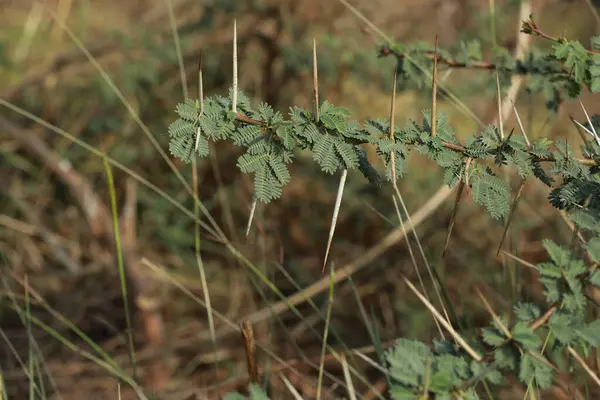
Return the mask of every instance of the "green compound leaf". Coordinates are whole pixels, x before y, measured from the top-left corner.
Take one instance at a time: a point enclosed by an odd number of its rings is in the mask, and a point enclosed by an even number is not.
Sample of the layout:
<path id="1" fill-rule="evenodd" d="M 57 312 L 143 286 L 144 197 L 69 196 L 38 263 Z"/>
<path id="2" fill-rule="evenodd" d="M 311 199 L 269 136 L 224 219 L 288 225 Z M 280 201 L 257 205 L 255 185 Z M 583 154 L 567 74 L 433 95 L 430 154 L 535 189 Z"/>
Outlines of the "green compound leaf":
<path id="1" fill-rule="evenodd" d="M 532 382 L 542 389 L 546 389 L 552 386 L 553 371 L 551 367 L 542 361 L 545 358 L 537 352 L 536 357 L 528 353 L 522 356 L 519 369 L 519 378 L 524 385 L 528 385 Z"/>
<path id="2" fill-rule="evenodd" d="M 576 334 L 581 338 L 591 345 L 596 347 L 600 345 L 600 320 L 596 320 L 577 330 Z"/>
<path id="3" fill-rule="evenodd" d="M 468 180 L 472 190 L 472 197 L 475 202 L 486 207 L 492 218 L 499 219 L 507 216 L 509 211 L 510 206 L 509 189 L 507 183 L 493 174 L 489 168 L 484 170 L 474 168 L 472 174 Z"/>
<path id="4" fill-rule="evenodd" d="M 527 324 L 531 323 L 539 317 L 541 313 L 539 308 L 537 305 L 530 303 L 523 303 L 519 302 L 514 308 L 515 314 L 518 320 Z"/>
<path id="5" fill-rule="evenodd" d="M 541 345 L 541 341 L 539 337 L 535 334 L 527 324 L 519 322 L 513 328 L 511 333 L 514 340 L 523 346 L 526 350 L 537 350 Z"/>
<path id="6" fill-rule="evenodd" d="M 549 320 L 549 326 L 552 332 L 558 341 L 564 344 L 570 344 L 576 336 L 573 324 L 573 318 L 568 314 L 559 312 L 555 312 Z"/>
<path id="7" fill-rule="evenodd" d="M 508 338 L 503 335 L 499 329 L 495 328 L 484 328 L 482 331 L 482 335 L 484 342 L 492 346 L 501 346 Z"/>
<path id="8" fill-rule="evenodd" d="M 597 236 L 591 239 L 590 239 L 586 245 L 586 248 L 593 262 L 598 263 L 600 263 L 600 237 L 598 236 Z"/>
<path id="9" fill-rule="evenodd" d="M 552 241 L 548 239 L 543 239 L 543 245 L 546 250 L 554 263 L 558 266 L 564 266 L 570 261 L 571 255 L 569 251 L 556 244 Z"/>
<path id="10" fill-rule="evenodd" d="M 416 388 L 424 384 L 424 379 L 427 365 L 433 361 L 433 355 L 429 347 L 422 343 L 417 341 L 402 338 L 397 341 L 395 347 L 386 353 L 386 360 L 389 365 L 390 376 L 395 380 L 406 386 Z"/>

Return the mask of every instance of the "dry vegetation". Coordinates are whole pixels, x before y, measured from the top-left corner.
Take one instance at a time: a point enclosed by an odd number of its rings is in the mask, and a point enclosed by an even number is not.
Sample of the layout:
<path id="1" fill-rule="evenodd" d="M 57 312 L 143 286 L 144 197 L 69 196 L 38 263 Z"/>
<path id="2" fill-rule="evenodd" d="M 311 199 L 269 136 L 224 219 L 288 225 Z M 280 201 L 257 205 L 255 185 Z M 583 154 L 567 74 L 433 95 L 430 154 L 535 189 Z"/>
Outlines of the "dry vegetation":
<path id="1" fill-rule="evenodd" d="M 292 398 L 280 377 L 284 376 L 305 398 L 314 398 L 324 329 L 329 277 L 320 273 L 338 178 L 323 174 L 303 155 L 290 171 L 295 178 L 278 201 L 259 208 L 249 241 L 243 239 L 251 202 L 252 184 L 233 164 L 239 150 L 225 143 L 198 165 L 199 198 L 236 248 L 284 295 L 296 300 L 297 315 L 255 273 L 236 260 L 214 234 L 201 230 L 202 258 L 212 307 L 215 312 L 216 347 L 212 344 L 202 282 L 196 264 L 192 199 L 144 134 L 140 120 L 163 149 L 168 152 L 166 133 L 176 103 L 182 100 L 182 87 L 169 13 L 169 4 L 181 38 L 188 91 L 196 96 L 198 58 L 203 54 L 205 93 L 224 93 L 230 84 L 233 16 L 237 18 L 240 87 L 255 99 L 263 99 L 285 111 L 291 104 L 312 107 L 312 38 L 332 52 L 321 57 L 320 96 L 355 111 L 355 119 L 388 115 L 393 60 L 377 57 L 375 46 L 381 39 L 340 1 L 297 0 L 200 2 L 184 0 L 88 1 L 55 0 L 45 2 L 11 1 L 0 12 L 0 183 L 0 242 L 2 293 L 0 370 L 8 399 L 26 398 L 30 389 L 28 362 L 32 346 L 35 350 L 35 373 L 50 399 L 117 399 L 118 379 L 81 352 L 99 353 L 64 321 L 78 328 L 128 373 L 132 374 L 121 284 L 114 242 L 110 193 L 103 159 L 80 146 L 78 140 L 130 169 L 128 173 L 112 165 L 133 330 L 136 365 L 141 387 L 154 389 L 160 399 L 216 398 L 219 393 L 245 389 L 248 373 L 239 323 L 247 319 L 253 323 L 260 374 L 268 370 L 274 398 Z M 397 269 L 416 280 L 388 188 L 372 189 L 362 177 L 350 175 L 330 257 L 339 272 L 329 328 L 339 334 L 328 343 L 335 348 L 359 348 L 375 359 L 360 303 L 386 344 L 401 336 L 429 340 L 438 334 L 431 316 L 396 273 Z M 473 287 L 478 284 L 498 312 L 507 311 L 517 298 L 541 298 L 541 289 L 528 269 L 494 254 L 504 228 L 466 199 L 455 226 L 448 254 L 441 256 L 454 201 L 438 196 L 442 180 L 433 164 L 420 157 L 412 161 L 400 187 L 429 261 L 436 265 L 461 323 L 474 329 L 490 319 Z M 490 37 L 489 2 L 470 0 L 420 0 L 417 8 L 412 1 L 352 1 L 380 30 L 402 42 L 440 38 L 440 47 L 455 43 L 464 34 Z M 547 188 L 528 184 L 507 241 L 507 248 L 533 264 L 547 257 L 539 239 L 571 238 L 570 228 L 546 202 Z M 586 41 L 600 26 L 584 1 L 533 1 L 535 13 L 556 35 L 567 29 L 570 37 Z M 567 103 L 551 121 L 537 99 L 521 91 L 517 103 L 527 116 L 532 138 L 573 136 L 568 116 L 583 116 L 576 102 Z M 498 113 L 494 91 L 473 93 L 464 83 L 491 72 L 453 70 L 441 79 L 479 119 L 491 122 Z M 495 0 L 498 43 L 515 49 L 520 7 Z M 376 369 L 357 357 L 351 363 L 365 380 L 353 379 L 361 398 L 376 398 L 387 384 Z M 398 93 L 396 120 L 419 117 L 421 108 L 429 107 L 429 90 Z M 346 395 L 342 366 L 331 356 L 325 364 L 323 399 Z M 479 128 L 476 122 L 445 98 L 438 106 L 448 113 L 458 134 L 465 136 Z M 500 399 L 524 399 L 523 387 L 509 382 Z M 59 341 L 38 324 L 28 325 L 23 318 L 29 301 L 30 314 L 54 330 Z M 542 397 L 566 400 L 567 381 Z M 191 167 L 171 159 L 186 181 L 192 183 Z M 61 25 L 68 26 L 98 65 L 92 63 Z M 14 110 L 17 106 L 46 122 L 45 126 Z M 121 383 L 121 398 L 135 398 L 132 390 Z M 581 98 L 592 111 L 599 103 L 586 94 Z M 507 130 L 517 125 L 512 114 L 504 123 Z M 100 66 L 114 82 L 114 89 L 98 71 Z M 52 132 L 51 124 L 73 136 Z M 134 173 L 156 189 L 132 178 Z M 3 66 L 3 57 L 18 67 Z M 166 198 L 182 204 L 185 213 Z M 350 283 L 344 271 L 355 272 Z M 305 294 L 312 295 L 313 304 L 303 299 Z"/>

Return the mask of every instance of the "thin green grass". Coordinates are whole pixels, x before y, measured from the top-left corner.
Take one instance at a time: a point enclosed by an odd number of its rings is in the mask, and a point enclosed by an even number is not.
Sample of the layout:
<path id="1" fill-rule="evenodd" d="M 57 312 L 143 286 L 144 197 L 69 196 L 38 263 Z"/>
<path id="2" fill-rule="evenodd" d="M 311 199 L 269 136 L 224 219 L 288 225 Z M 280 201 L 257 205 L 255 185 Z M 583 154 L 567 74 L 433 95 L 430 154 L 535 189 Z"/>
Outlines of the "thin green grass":
<path id="1" fill-rule="evenodd" d="M 42 374 L 40 368 L 40 363 L 53 389 L 56 397 L 61 400 L 62 397 L 55 380 L 50 373 L 42 351 L 33 334 L 31 328 L 31 324 L 28 317 L 31 313 L 20 306 L 17 300 L 17 295 L 12 291 L 6 278 L 2 277 L 2 283 L 5 288 L 8 297 L 22 324 L 26 327 L 29 353 L 28 354 L 28 362 L 35 366 L 36 372 L 34 375 L 32 368 L 27 367 L 3 330 L 0 328 L 0 334 L 21 367 L 29 380 L 30 388 L 30 397 L 32 388 L 36 394 L 37 392 L 44 400 L 46 392 Z M 30 308 L 29 290 L 26 290 L 22 301 Z M 36 373 L 39 379 L 39 385 L 34 384 Z"/>
<path id="2" fill-rule="evenodd" d="M 29 400 L 35 400 L 35 393 L 39 390 L 35 382 L 35 355 L 33 345 L 33 334 L 31 330 L 31 323 L 30 319 L 31 313 L 29 297 L 28 284 L 27 276 L 25 279 L 25 309 L 26 323 L 25 328 L 26 328 L 28 344 L 28 364 L 29 386 Z M 45 397 L 40 391 L 40 396 Z"/>
<path id="3" fill-rule="evenodd" d="M 372 322 L 367 313 L 360 299 L 360 294 L 359 296 L 358 290 L 352 278 L 350 276 L 348 279 L 351 285 L 361 316 L 366 327 L 372 343 L 374 347 L 379 360 L 383 363 L 385 359 L 384 351 L 383 346 L 376 324 Z M 386 377 L 388 387 L 391 387 L 391 381 L 388 375 Z"/>
<path id="4" fill-rule="evenodd" d="M 119 221 L 113 175 L 109 163 L 105 157 L 103 162 L 107 178 L 107 183 L 109 191 L 113 230 L 117 259 L 122 298 L 123 298 L 124 311 L 127 328 L 128 348 L 131 362 L 133 369 L 133 379 L 138 382 L 137 366 L 135 354 L 135 350 L 133 336 L 133 327 L 131 322 L 130 311 L 128 300 L 127 286 L 127 282 L 123 258 L 123 254 L 120 237 Z"/>
<path id="5" fill-rule="evenodd" d="M 143 392 L 142 388 L 126 373 L 108 362 L 82 349 L 67 339 L 58 332 L 37 318 L 38 317 L 31 316 L 31 321 L 66 347 L 77 354 L 93 362 L 104 369 L 112 375 L 121 380 L 129 384 L 141 400 L 149 400 Z M 85 335 L 81 338 L 89 342 L 90 339 Z"/>
<path id="6" fill-rule="evenodd" d="M 333 279 L 334 271 L 334 266 L 332 263 L 330 270 L 330 277 L 329 292 L 327 308 L 327 313 L 326 317 L 323 337 L 321 355 L 321 359 L 319 367 L 319 371 L 317 387 L 317 400 L 320 400 L 323 381 L 323 375 L 324 365 L 327 343 L 327 339 L 329 331 L 329 326 L 331 319 L 331 312 L 333 307 L 334 299 L 334 283 Z"/>
<path id="7" fill-rule="evenodd" d="M 0 384 L 1 388 L 2 400 L 8 400 L 8 395 L 6 391 L 6 384 L 4 380 L 4 376 L 2 368 L 0 366 Z"/>
<path id="8" fill-rule="evenodd" d="M 72 351 L 95 363 L 106 370 L 118 379 L 129 384 L 135 391 L 141 400 L 148 400 L 143 391 L 136 382 L 118 366 L 114 359 L 97 344 L 75 325 L 61 314 L 46 303 L 33 289 L 28 286 L 27 281 L 22 281 L 15 277 L 15 279 L 23 288 L 26 292 L 24 301 L 26 304 L 30 303 L 29 297 L 32 294 L 37 304 L 41 306 L 55 319 L 61 322 L 100 355 L 101 359 L 76 345 L 59 332 L 28 312 L 23 310 L 23 307 L 17 302 L 16 298 L 12 292 L 8 291 L 12 304 L 8 307 L 16 312 L 23 320 L 24 324 L 29 325 L 34 324 L 56 339 L 60 343 Z M 25 364 L 21 361 L 24 370 L 30 381 L 34 381 L 35 378 L 25 366 Z M 41 399 L 46 399 L 45 392 L 40 391 L 36 384 L 35 392 L 39 394 Z M 60 394 L 53 383 L 56 396 L 61 398 Z M 8 283 L 5 278 L 2 278 L 4 286 L 8 288 Z M 0 332 L 6 342 L 7 338 L 1 329 Z M 20 360 L 15 348 L 14 353 L 18 360 Z M 32 334 L 28 339 L 33 338 Z M 50 379 L 51 374 L 47 373 Z"/>
<path id="9" fill-rule="evenodd" d="M 6 334 L 3 329 L 0 329 L 0 335 L 13 356 L 23 371 L 28 380 L 28 382 L 31 386 L 31 382 L 34 382 L 35 380 L 34 376 L 31 375 L 26 363 L 21 357 L 18 351 L 10 340 Z M 34 385 L 32 388 L 30 385 L 30 390 L 36 391 L 39 389 Z"/>

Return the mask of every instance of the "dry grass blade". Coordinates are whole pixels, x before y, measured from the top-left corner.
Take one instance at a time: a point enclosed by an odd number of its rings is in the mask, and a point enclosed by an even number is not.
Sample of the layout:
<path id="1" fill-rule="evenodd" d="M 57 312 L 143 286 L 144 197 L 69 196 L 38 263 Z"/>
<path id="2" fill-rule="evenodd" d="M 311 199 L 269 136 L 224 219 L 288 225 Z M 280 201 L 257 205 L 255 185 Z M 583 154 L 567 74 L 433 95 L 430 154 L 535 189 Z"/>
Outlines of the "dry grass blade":
<path id="1" fill-rule="evenodd" d="M 594 138 L 596 142 L 596 144 L 600 146 L 600 138 L 599 138 L 594 126 L 584 106 L 580 99 L 578 99 L 583 111 L 590 126 L 591 132 L 590 132 Z"/>
<path id="2" fill-rule="evenodd" d="M 503 232 L 497 251 L 496 256 L 499 255 L 507 234 L 510 224 L 512 221 L 519 200 L 526 182 L 526 180 L 522 178 L 519 188 L 511 205 L 509 213 Z"/>
<path id="3" fill-rule="evenodd" d="M 526 261 L 521 258 L 503 250 L 500 251 L 506 256 L 529 268 L 537 270 L 537 267 L 533 264 Z"/>
<path id="4" fill-rule="evenodd" d="M 452 232 L 455 222 L 458 211 L 460 200 L 461 200 L 465 185 L 465 180 L 461 178 L 459 184 L 455 201 L 453 210 L 449 224 L 448 228 L 448 232 L 446 238 L 442 255 L 444 258 L 447 251 Z"/>
<path id="5" fill-rule="evenodd" d="M 502 321 L 494 311 L 489 303 L 485 297 L 482 293 L 479 288 L 475 288 L 476 292 L 479 297 L 483 303 L 486 309 L 500 327 L 503 332 L 507 338 L 511 339 L 512 337 L 511 333 L 510 332 L 503 323 Z"/>
<path id="6" fill-rule="evenodd" d="M 569 344 L 568 349 L 569 352 L 582 367 L 594 381 L 599 387 L 600 385 L 600 378 L 594 372 L 591 368 L 575 350 L 574 350 Z"/>
<path id="7" fill-rule="evenodd" d="M 344 6 L 350 10 L 353 14 L 364 22 L 371 29 L 378 34 L 378 35 L 389 43 L 393 43 L 393 39 L 386 34 L 367 18 L 358 10 L 347 1 L 345 0 L 339 0 Z"/>
<path id="8" fill-rule="evenodd" d="M 431 312 L 435 317 L 441 323 L 457 342 L 475 361 L 479 362 L 482 360 L 482 356 L 477 353 L 456 331 L 452 326 L 435 308 L 416 288 L 403 274 L 402 277 L 403 280 L 421 301 Z"/>
<path id="9" fill-rule="evenodd" d="M 284 375 L 280 373 L 279 375 L 282 380 L 292 395 L 295 400 L 303 400 L 302 396 L 300 394 L 297 390 L 291 383 Z"/>
<path id="10" fill-rule="evenodd" d="M 347 360 L 345 354 L 341 354 L 341 362 L 343 370 L 344 377 L 347 387 L 348 394 L 349 398 L 349 400 L 356 400 L 356 394 L 352 380 L 349 373 Z"/>

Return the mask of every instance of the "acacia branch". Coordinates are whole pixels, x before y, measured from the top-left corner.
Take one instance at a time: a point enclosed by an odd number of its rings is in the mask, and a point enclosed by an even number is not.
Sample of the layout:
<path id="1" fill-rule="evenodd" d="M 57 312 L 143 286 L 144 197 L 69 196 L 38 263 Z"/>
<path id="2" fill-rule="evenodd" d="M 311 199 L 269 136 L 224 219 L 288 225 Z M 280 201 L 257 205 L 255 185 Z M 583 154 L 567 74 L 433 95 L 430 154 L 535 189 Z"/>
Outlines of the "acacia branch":
<path id="1" fill-rule="evenodd" d="M 237 121 L 253 125 L 266 127 L 266 124 L 262 121 L 257 120 L 237 112 L 236 117 Z M 443 141 L 444 148 L 460 153 L 467 156 L 467 149 L 464 145 Z M 539 162 L 556 162 L 555 157 L 551 156 L 543 157 L 539 157 L 532 153 L 528 152 L 534 161 Z M 584 158 L 576 160 L 581 164 L 587 166 L 596 166 L 600 165 L 596 160 Z M 357 139 L 353 139 L 354 144 L 367 144 L 368 142 Z M 404 142 L 408 145 L 416 144 L 413 142 Z"/>
<path id="2" fill-rule="evenodd" d="M 495 69 L 502 70 L 509 70 L 509 68 L 486 61 L 472 61 L 467 63 L 444 57 L 439 54 L 436 57 L 435 52 L 427 51 L 423 51 L 422 54 L 424 56 L 432 62 L 437 59 L 437 62 L 453 68 L 467 68 L 472 69 L 495 70 Z M 398 58 L 406 58 L 407 53 L 397 51 L 386 45 L 380 48 L 378 55 L 381 57 L 394 56 Z M 525 70 L 517 68 L 515 72 L 526 73 Z"/>
<path id="3" fill-rule="evenodd" d="M 542 38 L 547 40 L 561 44 L 566 44 L 570 41 L 564 36 L 565 35 L 557 37 L 550 35 L 541 30 L 535 22 L 531 16 L 528 20 L 523 20 L 522 25 L 521 32 L 531 35 L 538 38 Z M 596 55 L 600 54 L 600 52 L 592 50 L 586 49 L 585 48 L 585 52 L 592 55 Z"/>

